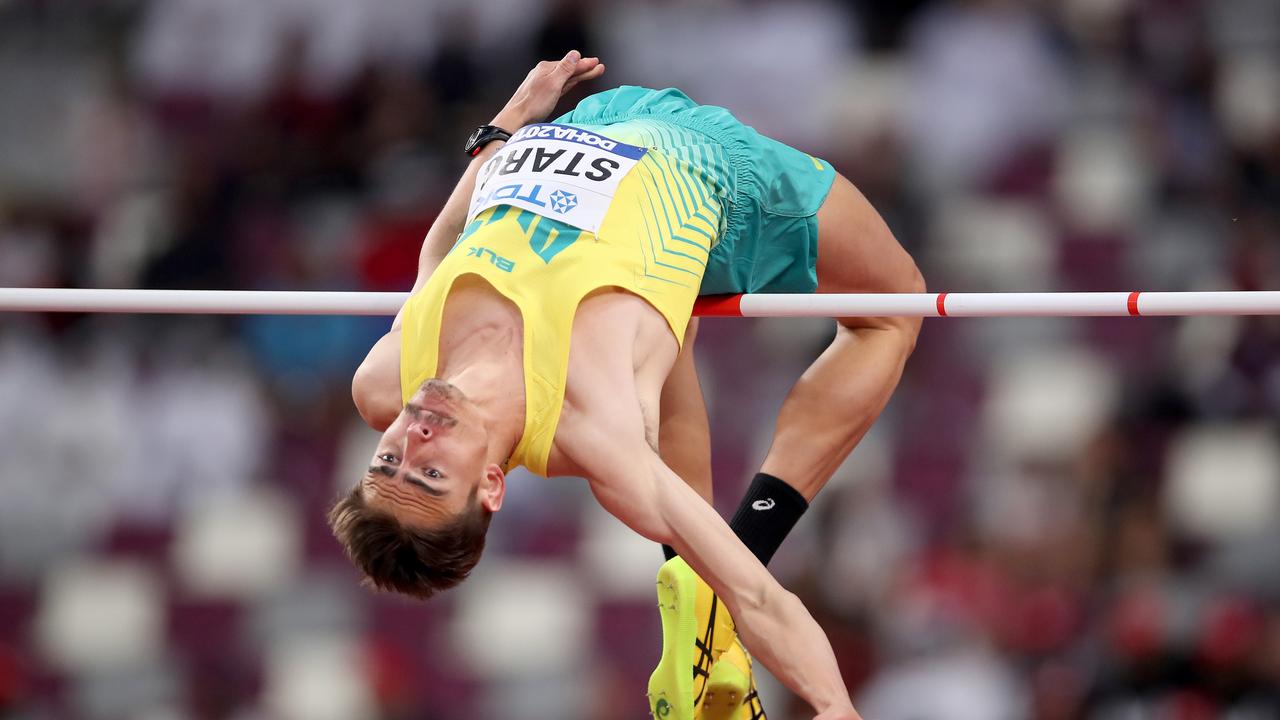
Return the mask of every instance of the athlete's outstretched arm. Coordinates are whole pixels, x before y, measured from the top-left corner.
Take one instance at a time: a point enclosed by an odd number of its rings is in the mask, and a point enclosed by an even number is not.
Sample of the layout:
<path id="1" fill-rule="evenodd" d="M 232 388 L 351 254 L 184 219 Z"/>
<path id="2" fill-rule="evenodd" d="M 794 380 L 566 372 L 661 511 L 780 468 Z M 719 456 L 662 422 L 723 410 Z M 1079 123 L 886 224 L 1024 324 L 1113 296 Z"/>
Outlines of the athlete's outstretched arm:
<path id="1" fill-rule="evenodd" d="M 605 509 L 649 540 L 670 544 L 725 602 L 748 649 L 777 677 L 818 711 L 820 720 L 858 720 L 840 674 L 831 645 L 822 630 L 795 595 L 783 589 L 733 533 L 716 511 L 661 461 L 651 448 L 642 442 L 618 440 L 634 435 L 605 421 L 592 430 L 581 425 L 566 449 L 589 480 L 594 494 Z"/>
<path id="2" fill-rule="evenodd" d="M 581 58 L 577 51 L 572 51 L 559 61 L 543 61 L 533 68 L 505 106 L 489 123 L 512 132 L 528 123 L 540 121 L 550 114 L 561 97 L 579 82 L 600 77 L 606 69 L 597 58 Z M 400 379 L 399 375 L 401 310 L 396 316 L 391 329 L 371 349 L 352 378 L 352 398 L 363 419 L 373 428 L 382 432 L 401 411 Z M 496 140 L 485 146 L 470 163 L 426 236 L 420 251 L 418 270 L 413 293 L 421 288 L 452 247 L 463 228 L 470 199 L 479 169 L 504 143 Z"/>
<path id="3" fill-rule="evenodd" d="M 489 123 L 511 132 L 527 124 L 542 121 L 549 115 L 562 96 L 580 82 L 599 78 L 606 68 L 598 58 L 582 58 L 575 49 L 558 61 L 542 61 L 531 70 L 505 106 Z M 485 146 L 470 163 L 425 238 L 420 252 L 418 272 L 413 291 L 419 290 L 452 247 L 464 226 L 467 211 L 479 169 L 504 143 L 500 141 L 493 141 Z M 399 327 L 401 317 L 398 313 L 392 328 Z"/>

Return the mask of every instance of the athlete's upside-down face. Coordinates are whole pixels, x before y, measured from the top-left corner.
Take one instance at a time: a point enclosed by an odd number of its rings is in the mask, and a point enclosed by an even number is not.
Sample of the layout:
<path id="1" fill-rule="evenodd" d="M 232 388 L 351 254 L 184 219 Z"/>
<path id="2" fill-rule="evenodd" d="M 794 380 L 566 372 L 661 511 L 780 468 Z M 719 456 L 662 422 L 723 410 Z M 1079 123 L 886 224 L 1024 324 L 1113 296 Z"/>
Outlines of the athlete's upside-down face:
<path id="1" fill-rule="evenodd" d="M 408 402 L 394 422 L 383 433 L 360 488 L 368 506 L 390 513 L 405 525 L 427 528 L 446 523 L 476 503 L 492 513 L 500 508 L 505 487 L 502 469 L 486 461 L 488 434 L 476 408 L 459 389 L 444 381 L 435 379 L 426 382 Z"/>

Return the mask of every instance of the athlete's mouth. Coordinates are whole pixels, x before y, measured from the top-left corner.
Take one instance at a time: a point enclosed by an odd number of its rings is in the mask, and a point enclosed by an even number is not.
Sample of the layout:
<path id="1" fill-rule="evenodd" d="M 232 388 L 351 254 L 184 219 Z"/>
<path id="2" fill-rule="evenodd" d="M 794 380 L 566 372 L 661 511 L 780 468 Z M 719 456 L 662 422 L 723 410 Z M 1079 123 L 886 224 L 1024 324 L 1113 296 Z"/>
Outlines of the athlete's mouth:
<path id="1" fill-rule="evenodd" d="M 439 378 L 435 378 L 425 381 L 420 389 L 425 393 L 425 397 L 429 399 L 438 399 L 450 402 L 457 402 L 466 398 L 462 391 L 452 384 Z"/>
<path id="2" fill-rule="evenodd" d="M 417 404 L 407 404 L 405 409 L 414 420 L 431 427 L 439 429 L 447 429 L 452 428 L 457 425 L 457 418 L 449 414 L 425 408 Z"/>

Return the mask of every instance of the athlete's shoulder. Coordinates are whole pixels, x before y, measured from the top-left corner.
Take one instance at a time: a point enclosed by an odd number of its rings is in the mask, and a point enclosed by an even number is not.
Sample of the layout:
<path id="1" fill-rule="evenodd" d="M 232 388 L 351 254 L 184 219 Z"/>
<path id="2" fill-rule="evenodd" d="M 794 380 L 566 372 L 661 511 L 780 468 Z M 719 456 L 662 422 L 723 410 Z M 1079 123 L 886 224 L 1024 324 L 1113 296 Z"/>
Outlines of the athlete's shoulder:
<path id="1" fill-rule="evenodd" d="M 401 345 L 401 331 L 397 328 L 385 334 L 371 349 L 352 377 L 352 398 L 362 419 L 374 429 L 385 430 L 401 411 L 400 363 Z"/>

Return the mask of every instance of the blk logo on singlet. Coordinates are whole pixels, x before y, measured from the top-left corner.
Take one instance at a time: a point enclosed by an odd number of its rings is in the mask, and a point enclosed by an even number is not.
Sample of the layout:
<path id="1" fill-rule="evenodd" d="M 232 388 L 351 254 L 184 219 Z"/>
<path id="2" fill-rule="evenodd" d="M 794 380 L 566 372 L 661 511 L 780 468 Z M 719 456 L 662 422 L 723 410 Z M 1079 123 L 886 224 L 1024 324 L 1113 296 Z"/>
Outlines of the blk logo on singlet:
<path id="1" fill-rule="evenodd" d="M 472 257 L 483 258 L 487 256 L 492 264 L 499 269 L 509 273 L 513 270 L 515 263 L 509 259 L 501 257 L 488 248 L 477 246 L 468 248 L 467 257 Z"/>

